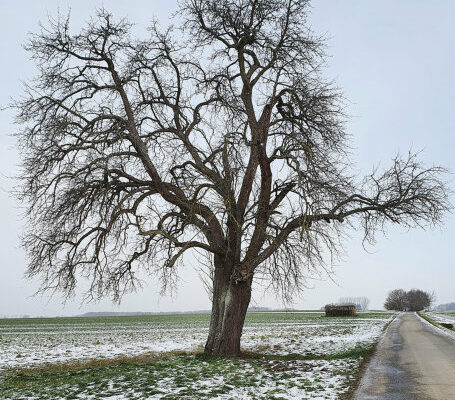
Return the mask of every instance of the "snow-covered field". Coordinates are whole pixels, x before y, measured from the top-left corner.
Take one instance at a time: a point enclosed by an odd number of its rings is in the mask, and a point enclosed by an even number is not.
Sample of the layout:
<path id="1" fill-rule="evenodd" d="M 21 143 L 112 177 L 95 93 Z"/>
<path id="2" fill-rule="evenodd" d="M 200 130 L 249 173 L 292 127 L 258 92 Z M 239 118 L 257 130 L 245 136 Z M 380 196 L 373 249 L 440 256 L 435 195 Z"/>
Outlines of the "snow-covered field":
<path id="1" fill-rule="evenodd" d="M 179 315 L 135 317 L 84 318 L 76 319 L 71 318 L 32 320 L 3 320 L 0 324 L 0 368 L 23 366 L 99 358 L 113 358 L 173 351 L 194 351 L 202 348 L 208 332 L 208 315 L 199 315 Z M 359 345 L 363 346 L 375 342 L 379 336 L 384 325 L 390 319 L 390 314 L 380 314 L 374 317 L 358 318 L 325 318 L 319 313 L 251 313 L 247 319 L 242 339 L 243 350 L 271 354 L 312 354 L 318 356 L 347 351 Z"/>
<path id="2" fill-rule="evenodd" d="M 455 312 L 427 312 L 426 314 L 437 323 L 448 323 L 453 324 L 454 328 L 455 326 Z M 452 330 L 445 328 L 441 326 L 440 328 L 447 334 L 455 338 L 455 331 L 453 328 Z"/>
<path id="3" fill-rule="evenodd" d="M 185 314 L 180 321 L 172 316 L 165 318 L 161 316 L 153 317 L 66 318 L 46 319 L 40 320 L 35 324 L 33 320 L 11 320 L 6 323 L 0 324 L 0 368 L 37 365 L 37 364 L 87 360 L 103 358 L 114 358 L 180 350 L 194 351 L 201 345 L 207 333 L 206 321 L 198 315 L 193 319 L 189 319 Z"/>
<path id="4" fill-rule="evenodd" d="M 455 324 L 455 312 L 428 312 L 427 314 L 432 318 L 438 322 L 442 322 L 453 323 Z"/>
<path id="5" fill-rule="evenodd" d="M 62 390 L 43 392 L 41 386 L 34 388 L 37 381 L 36 375 L 31 381 L 28 394 L 22 391 L 28 386 L 21 385 L 21 398 L 99 398 L 122 399 L 195 398 L 242 399 L 259 398 L 320 399 L 334 400 L 349 387 L 362 360 L 362 352 L 378 340 L 386 324 L 394 315 L 386 313 L 371 313 L 352 318 L 325 318 L 322 313 L 258 312 L 248 314 L 242 339 L 243 350 L 252 354 L 252 359 L 218 360 L 201 360 L 193 355 L 172 355 L 172 351 L 198 352 L 202 350 L 208 330 L 209 315 L 201 314 L 159 315 L 155 316 L 0 320 L 0 375 L 4 371 L 8 377 L 3 388 L 14 387 L 14 370 L 47 364 L 78 362 L 95 359 L 123 358 L 133 356 L 164 355 L 160 361 L 146 365 L 112 366 L 105 367 L 100 377 L 93 383 L 90 374 L 86 377 L 82 374 L 73 385 L 74 373 L 60 379 L 66 382 Z M 0 378 L 0 399 L 2 383 Z M 259 359 L 258 354 L 266 356 Z"/>

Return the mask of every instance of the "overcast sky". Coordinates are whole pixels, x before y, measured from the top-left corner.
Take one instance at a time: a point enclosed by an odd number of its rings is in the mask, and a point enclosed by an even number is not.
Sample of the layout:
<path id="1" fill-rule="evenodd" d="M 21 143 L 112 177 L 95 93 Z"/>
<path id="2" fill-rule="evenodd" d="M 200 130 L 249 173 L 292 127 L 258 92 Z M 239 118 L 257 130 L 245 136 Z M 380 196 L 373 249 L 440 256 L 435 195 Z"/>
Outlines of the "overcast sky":
<path id="1" fill-rule="evenodd" d="M 349 100 L 348 111 L 352 116 L 347 129 L 353 135 L 354 157 L 360 173 L 368 173 L 374 165 L 386 166 L 397 152 L 406 153 L 409 149 L 424 150 L 422 157 L 428 165 L 435 164 L 442 165 L 455 172 L 454 152 L 455 104 L 455 2 L 450 0 L 433 2 L 413 0 L 327 1 L 313 0 L 310 22 L 315 32 L 327 34 L 329 61 L 327 76 L 335 78 Z M 368 296 L 373 308 L 381 308 L 388 291 L 395 288 L 420 288 L 436 292 L 438 303 L 455 301 L 455 270 L 454 266 L 455 218 L 449 215 L 442 229 L 409 232 L 390 227 L 386 237 L 378 236 L 377 244 L 365 251 L 356 232 L 345 244 L 347 254 L 335 266 L 335 274 L 329 279 L 309 282 L 309 286 L 294 303 L 295 308 L 312 309 L 346 296 Z M 14 130 L 12 112 L 0 111 L 0 315 L 70 315 L 91 311 L 160 311 L 210 309 L 210 303 L 196 272 L 197 262 L 191 259 L 182 271 L 180 289 L 172 296 L 159 296 L 159 283 L 150 278 L 143 289 L 124 298 L 120 306 L 113 306 L 109 300 L 82 305 L 78 296 L 62 305 L 62 297 L 31 297 L 39 284 L 38 280 L 26 281 L 23 277 L 26 261 L 18 240 L 26 221 L 21 220 L 19 206 L 9 193 L 16 183 L 10 177 L 15 175 L 19 160 L 11 134 Z M 137 32 L 143 31 L 154 16 L 165 26 L 169 23 L 168 17 L 176 8 L 176 1 L 137 0 L 125 1 L 65 1 L 49 0 L 31 1 L 0 1 L 2 20 L 0 27 L 0 105 L 6 105 L 11 98 L 21 94 L 21 81 L 33 77 L 33 66 L 22 46 L 29 32 L 37 31 L 39 21 L 45 22 L 48 16 L 71 9 L 73 25 L 79 27 L 93 14 L 96 7 L 103 5 L 118 17 L 127 17 L 137 24 Z M 273 294 L 257 290 L 254 295 L 255 306 L 282 307 Z"/>

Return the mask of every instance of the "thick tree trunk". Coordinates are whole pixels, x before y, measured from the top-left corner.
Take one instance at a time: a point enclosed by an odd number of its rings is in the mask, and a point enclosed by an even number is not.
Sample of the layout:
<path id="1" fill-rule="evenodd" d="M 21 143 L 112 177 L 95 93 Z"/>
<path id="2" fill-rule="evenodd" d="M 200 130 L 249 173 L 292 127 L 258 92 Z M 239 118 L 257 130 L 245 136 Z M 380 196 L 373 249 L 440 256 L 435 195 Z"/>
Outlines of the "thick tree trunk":
<path id="1" fill-rule="evenodd" d="M 211 319 L 209 333 L 205 348 L 205 352 L 209 354 L 219 355 L 236 356 L 240 354 L 240 342 L 246 313 L 251 297 L 251 280 L 236 283 L 231 281 L 226 275 L 223 270 L 216 270 L 214 282 Z"/>

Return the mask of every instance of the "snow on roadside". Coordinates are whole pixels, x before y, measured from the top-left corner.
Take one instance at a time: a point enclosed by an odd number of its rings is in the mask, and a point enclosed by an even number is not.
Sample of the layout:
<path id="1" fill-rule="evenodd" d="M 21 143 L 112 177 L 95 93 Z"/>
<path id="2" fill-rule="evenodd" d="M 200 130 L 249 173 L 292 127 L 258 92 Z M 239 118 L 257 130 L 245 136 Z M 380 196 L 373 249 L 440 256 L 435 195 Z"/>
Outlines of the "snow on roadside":
<path id="1" fill-rule="evenodd" d="M 455 315 L 454 314 L 450 314 L 431 312 L 427 312 L 426 315 L 427 315 L 436 322 L 439 323 L 448 323 L 453 324 L 454 328 L 454 329 L 450 329 L 440 326 L 438 326 L 439 330 L 448 336 L 449 336 L 455 339 Z"/>

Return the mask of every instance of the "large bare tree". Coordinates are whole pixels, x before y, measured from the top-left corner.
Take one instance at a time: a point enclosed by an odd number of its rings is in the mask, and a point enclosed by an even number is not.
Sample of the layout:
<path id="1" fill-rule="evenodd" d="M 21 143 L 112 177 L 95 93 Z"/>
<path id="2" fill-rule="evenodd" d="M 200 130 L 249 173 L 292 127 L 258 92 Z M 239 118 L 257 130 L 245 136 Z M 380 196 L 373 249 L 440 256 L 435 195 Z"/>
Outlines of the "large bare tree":
<path id="1" fill-rule="evenodd" d="M 154 274 L 159 271 L 166 286 L 186 251 L 197 251 L 207 256 L 213 304 L 209 334 L 205 349 L 207 353 L 234 355 L 240 353 L 240 339 L 254 278 L 265 278 L 285 296 L 293 296 L 310 270 L 323 268 L 337 251 L 344 231 L 355 225 L 361 228 L 368 241 L 387 221 L 409 227 L 438 223 L 449 206 L 442 167 L 423 168 L 414 155 L 394 159 L 390 168 L 359 180 L 351 170 L 341 94 L 320 72 L 324 64 L 324 42 L 307 28 L 307 0 L 186 0 L 181 6 L 182 30 L 161 30 L 155 23 L 144 41 L 131 37 L 131 26 L 126 20 L 117 21 L 103 9 L 79 34 L 70 31 L 67 17 L 51 21 L 25 45 L 39 67 L 39 75 L 27 85 L 25 97 L 16 103 L 21 129 L 18 134 L 23 163 L 21 196 L 27 203 L 30 230 L 23 240 L 29 255 L 28 276 L 41 275 L 44 289 L 60 290 L 69 295 L 74 292 L 79 276 L 90 279 L 89 297 L 99 298 L 111 294 L 117 301 L 137 284 L 140 268 Z"/>

